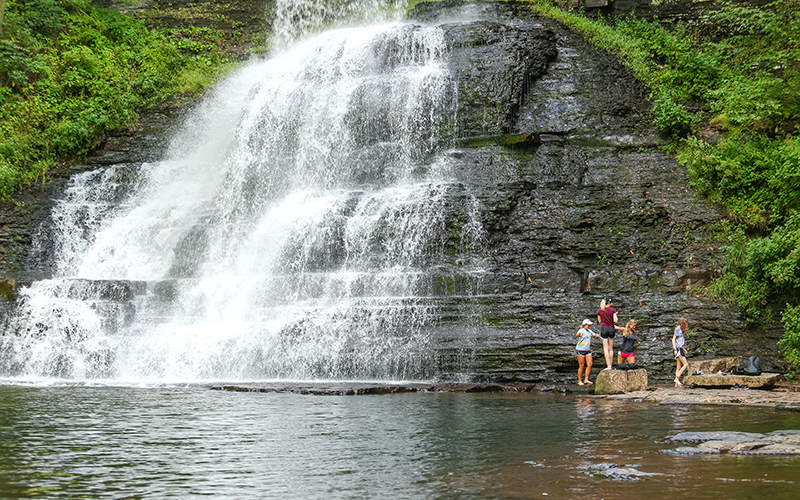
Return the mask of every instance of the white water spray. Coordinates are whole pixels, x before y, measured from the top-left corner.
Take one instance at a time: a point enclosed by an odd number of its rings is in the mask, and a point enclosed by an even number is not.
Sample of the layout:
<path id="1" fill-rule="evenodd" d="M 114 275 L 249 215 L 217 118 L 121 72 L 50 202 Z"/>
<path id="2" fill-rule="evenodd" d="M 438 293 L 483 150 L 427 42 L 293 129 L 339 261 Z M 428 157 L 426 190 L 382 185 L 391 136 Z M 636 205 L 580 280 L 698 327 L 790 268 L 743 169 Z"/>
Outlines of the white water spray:
<path id="1" fill-rule="evenodd" d="M 309 0 L 276 0 L 274 7 L 274 18 L 272 24 L 272 43 L 278 47 L 283 48 L 322 30 L 396 20 L 400 18 L 408 1 L 402 0 L 343 0 L 331 1 Z"/>
<path id="2" fill-rule="evenodd" d="M 429 332 L 443 314 L 437 296 L 457 276 L 480 276 L 482 233 L 476 199 L 449 178 L 447 160 L 436 157 L 442 130 L 451 123 L 457 92 L 444 60 L 447 51 L 437 28 L 395 24 L 327 31 L 298 44 L 270 60 L 251 65 L 221 84 L 186 122 L 163 162 L 144 165 L 134 173 L 125 165 L 75 176 L 53 213 L 57 255 L 54 279 L 37 282 L 24 292 L 12 336 L 3 337 L 0 374 L 14 377 L 102 378 L 135 381 L 366 379 L 397 380 L 428 379 L 437 375 L 436 355 Z M 122 180 L 132 178 L 129 195 L 120 195 Z"/>

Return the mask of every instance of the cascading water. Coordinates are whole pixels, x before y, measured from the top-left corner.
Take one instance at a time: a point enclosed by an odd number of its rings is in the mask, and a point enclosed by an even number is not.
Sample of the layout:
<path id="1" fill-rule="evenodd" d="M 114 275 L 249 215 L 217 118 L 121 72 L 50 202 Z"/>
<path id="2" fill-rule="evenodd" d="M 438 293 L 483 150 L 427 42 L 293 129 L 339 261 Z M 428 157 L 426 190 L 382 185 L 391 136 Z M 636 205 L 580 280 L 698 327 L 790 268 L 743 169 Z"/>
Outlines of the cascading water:
<path id="1" fill-rule="evenodd" d="M 274 19 L 272 25 L 272 44 L 281 47 L 285 47 L 325 28 L 351 26 L 392 20 L 397 18 L 405 8 L 408 2 L 404 0 L 343 0 L 331 1 L 309 0 L 275 0 L 274 9 Z"/>
<path id="2" fill-rule="evenodd" d="M 438 28 L 396 23 L 323 32 L 288 48 L 271 59 L 248 66 L 220 85 L 185 122 L 164 161 L 139 167 L 119 165 L 74 176 L 54 211 L 50 237 L 57 241 L 53 279 L 39 281 L 23 291 L 19 311 L 2 343 L 0 374 L 7 377 L 43 377 L 153 381 L 301 379 L 423 380 L 438 377 L 437 353 L 431 342 L 431 329 L 446 315 L 443 291 L 457 278 L 480 278 L 482 233 L 477 200 L 451 177 L 446 157 L 437 155 L 442 137 L 452 125 L 457 89 L 447 70 L 445 45 Z"/>

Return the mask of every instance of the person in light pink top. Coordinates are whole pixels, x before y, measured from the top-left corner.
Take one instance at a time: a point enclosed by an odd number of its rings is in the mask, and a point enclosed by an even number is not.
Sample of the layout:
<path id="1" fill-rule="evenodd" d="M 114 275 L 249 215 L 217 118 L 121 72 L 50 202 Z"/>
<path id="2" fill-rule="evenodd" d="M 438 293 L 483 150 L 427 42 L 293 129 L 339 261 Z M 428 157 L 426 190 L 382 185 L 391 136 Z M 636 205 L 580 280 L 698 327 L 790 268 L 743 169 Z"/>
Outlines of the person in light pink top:
<path id="1" fill-rule="evenodd" d="M 674 335 L 672 339 L 673 349 L 673 353 L 677 363 L 676 372 L 674 380 L 675 387 L 682 387 L 683 385 L 680 380 L 681 376 L 688 367 L 687 354 L 685 347 L 685 335 L 688 330 L 688 320 L 684 317 L 680 317 L 677 323 L 674 331 Z"/>
<path id="2" fill-rule="evenodd" d="M 603 342 L 604 356 L 608 367 L 603 370 L 611 370 L 613 361 L 613 344 L 616 333 L 616 324 L 618 320 L 617 310 L 613 306 L 613 301 L 611 297 L 606 297 L 600 302 L 600 307 L 597 311 L 597 320 L 600 325 L 600 336 Z"/>

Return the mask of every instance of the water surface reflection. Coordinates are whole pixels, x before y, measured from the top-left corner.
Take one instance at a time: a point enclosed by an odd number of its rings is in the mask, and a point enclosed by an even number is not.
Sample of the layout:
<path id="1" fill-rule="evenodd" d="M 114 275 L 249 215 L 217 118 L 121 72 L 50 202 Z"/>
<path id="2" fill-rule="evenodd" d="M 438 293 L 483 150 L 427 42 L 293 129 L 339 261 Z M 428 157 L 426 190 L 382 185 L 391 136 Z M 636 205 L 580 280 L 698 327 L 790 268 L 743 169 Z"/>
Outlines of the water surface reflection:
<path id="1" fill-rule="evenodd" d="M 155 498 L 212 495 L 219 498 L 373 498 L 444 499 L 527 498 L 623 498 L 631 496 L 713 498 L 747 498 L 768 493 L 773 500 L 796 497 L 800 457 L 729 455 L 680 455 L 664 452 L 678 446 L 664 442 L 664 437 L 683 431 L 733 430 L 755 432 L 800 428 L 800 413 L 733 407 L 666 406 L 560 395 L 435 393 L 370 396 L 315 396 L 286 393 L 248 393 L 213 391 L 202 387 L 162 387 L 152 388 L 72 386 L 34 387 L 0 385 L 0 497 L 7 498 Z M 626 468 L 640 474 L 617 477 L 607 472 L 613 468 Z"/>

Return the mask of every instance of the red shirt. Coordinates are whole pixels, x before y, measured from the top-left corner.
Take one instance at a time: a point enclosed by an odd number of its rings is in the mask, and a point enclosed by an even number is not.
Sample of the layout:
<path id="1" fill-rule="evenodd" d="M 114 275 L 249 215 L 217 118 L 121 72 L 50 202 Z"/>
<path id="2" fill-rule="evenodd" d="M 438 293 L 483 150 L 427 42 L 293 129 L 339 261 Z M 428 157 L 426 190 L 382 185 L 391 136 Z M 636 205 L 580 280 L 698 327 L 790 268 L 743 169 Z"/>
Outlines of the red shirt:
<path id="1" fill-rule="evenodd" d="M 597 314 L 600 318 L 601 328 L 614 328 L 614 314 L 618 311 L 612 306 L 608 306 L 603 310 L 598 308 Z"/>

